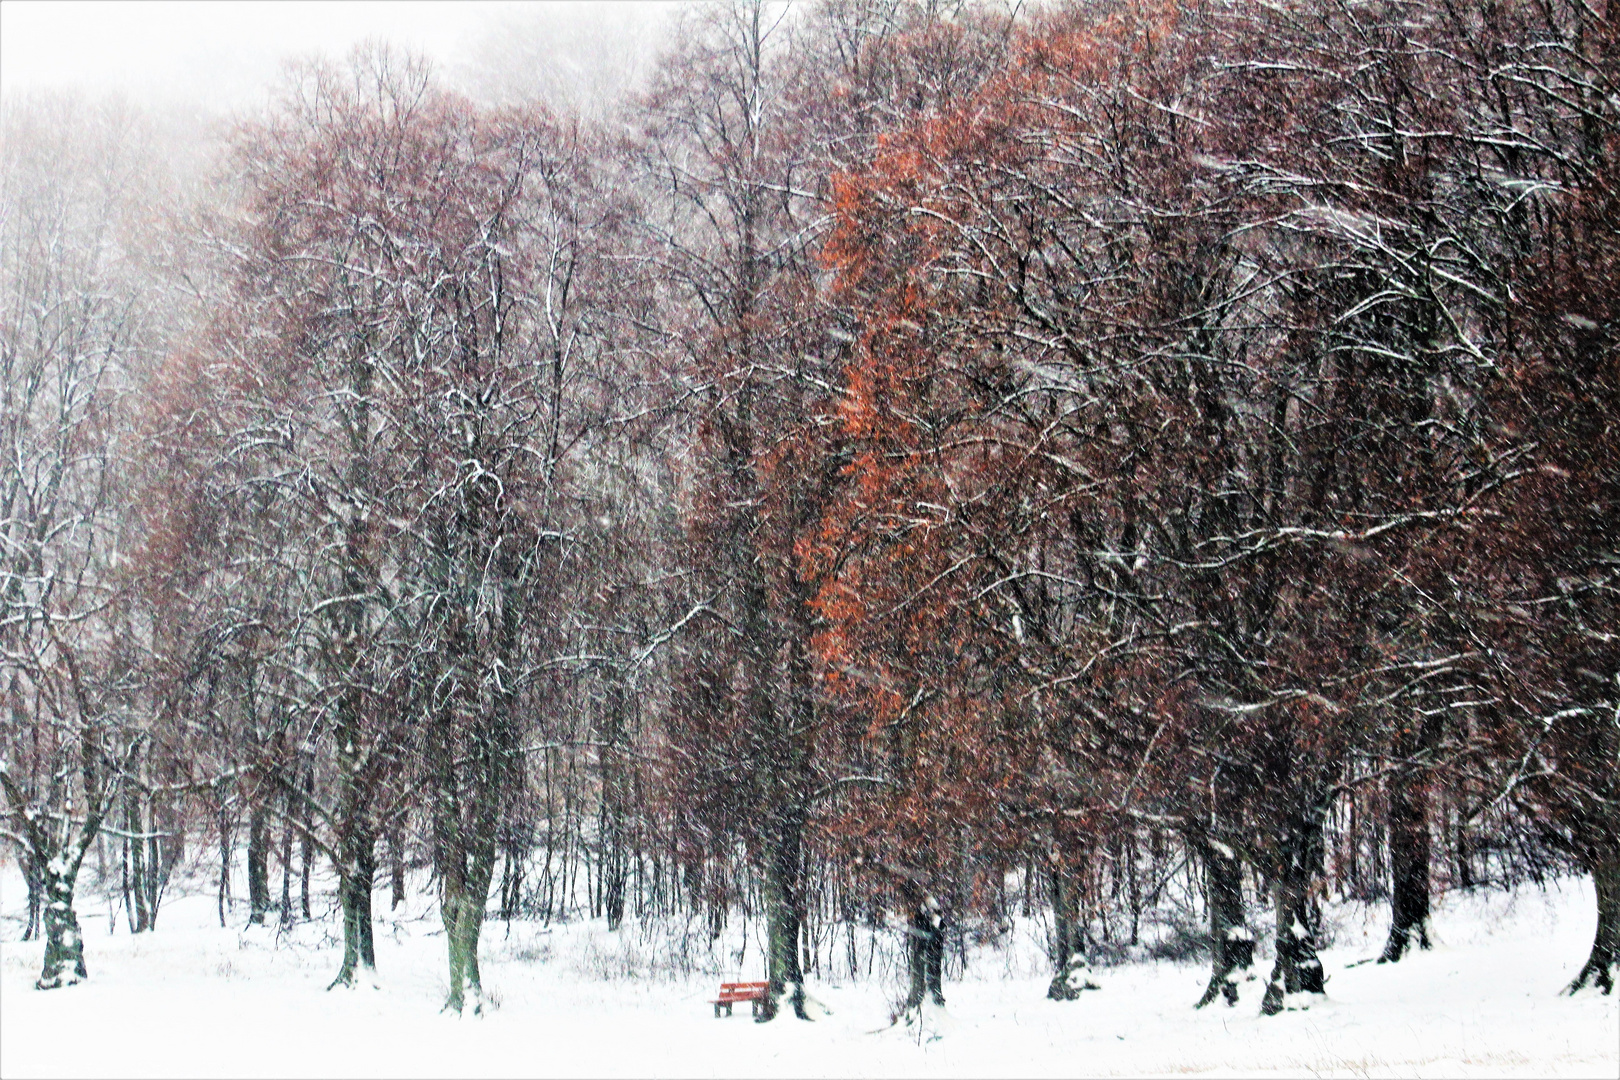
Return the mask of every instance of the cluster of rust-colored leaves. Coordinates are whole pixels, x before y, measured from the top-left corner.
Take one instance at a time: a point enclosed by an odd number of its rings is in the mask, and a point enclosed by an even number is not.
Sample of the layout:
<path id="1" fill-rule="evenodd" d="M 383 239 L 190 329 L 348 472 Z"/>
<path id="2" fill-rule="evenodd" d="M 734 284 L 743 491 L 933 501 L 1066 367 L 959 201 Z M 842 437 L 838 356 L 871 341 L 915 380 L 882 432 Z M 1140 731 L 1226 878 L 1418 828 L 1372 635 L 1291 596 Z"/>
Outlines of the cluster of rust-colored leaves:
<path id="1" fill-rule="evenodd" d="M 833 179 L 834 226 L 822 253 L 862 331 L 838 410 L 849 458 L 840 495 L 796 549 L 819 588 L 817 646 L 832 693 L 861 703 L 866 745 L 895 783 L 868 793 L 863 826 L 912 845 L 954 823 L 988 844 L 1021 844 L 1059 820 L 1142 818 L 1182 826 L 1216 811 L 1256 824 L 1243 839 L 1261 849 L 1277 814 L 1304 814 L 1378 776 L 1426 709 L 1445 713 L 1446 779 L 1486 799 L 1526 760 L 1543 815 L 1615 842 L 1614 619 L 1616 228 L 1614 18 L 1520 4 L 1431 8 L 1395 3 L 1354 9 L 1124 4 L 1106 18 L 1057 14 L 1032 26 L 999 76 L 880 139 L 872 161 Z M 1502 77 L 1530 41 L 1559 56 L 1571 93 Z M 1514 182 L 1557 194 L 1501 195 Z M 1573 702 L 1585 712 L 1542 725 Z"/>

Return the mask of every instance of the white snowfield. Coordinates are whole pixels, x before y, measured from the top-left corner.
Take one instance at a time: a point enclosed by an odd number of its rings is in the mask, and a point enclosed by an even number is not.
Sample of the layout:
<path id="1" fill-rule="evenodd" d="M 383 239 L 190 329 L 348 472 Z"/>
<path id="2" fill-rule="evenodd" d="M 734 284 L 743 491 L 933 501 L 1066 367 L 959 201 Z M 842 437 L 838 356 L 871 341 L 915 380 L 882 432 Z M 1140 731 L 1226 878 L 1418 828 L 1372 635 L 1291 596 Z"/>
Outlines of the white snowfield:
<path id="1" fill-rule="evenodd" d="M 1067 1004 L 1045 1001 L 1035 923 L 1021 924 L 1002 947 L 969 951 L 966 976 L 946 983 L 947 1008 L 925 1032 L 887 1026 L 899 973 L 869 979 L 811 978 L 808 991 L 833 1012 L 818 1022 L 715 1019 L 708 1003 L 721 979 L 760 978 L 757 944 L 750 944 L 741 971 L 681 976 L 669 958 L 667 928 L 654 934 L 630 919 L 616 934 L 593 922 L 560 926 L 491 922 L 480 954 L 492 1008 L 484 1018 L 441 1016 L 445 959 L 431 898 L 413 898 L 411 915 L 379 924 L 377 988 L 326 992 L 339 955 L 328 925 L 308 925 L 287 937 L 267 928 L 220 930 L 212 897 L 184 897 L 165 904 L 157 932 L 132 938 L 123 924 L 110 937 L 108 910 L 82 910 L 91 980 L 84 985 L 46 992 L 31 989 L 43 956 L 40 942 L 19 943 L 20 879 L 9 865 L 0 876 L 5 943 L 0 946 L 0 1074 L 8 1080 L 39 1076 L 215 1077 L 380 1076 L 1078 1076 L 1127 1075 L 1312 1076 L 1620 1076 L 1620 995 L 1559 996 L 1590 948 L 1595 916 L 1591 886 L 1584 880 L 1510 894 L 1447 895 L 1436 903 L 1437 948 L 1392 965 L 1345 965 L 1377 954 L 1386 929 L 1384 909 L 1342 904 L 1331 909 L 1337 944 L 1322 955 L 1330 977 L 1326 1001 L 1272 1018 L 1258 1016 L 1261 983 L 1245 983 L 1240 1005 L 1192 1009 L 1208 976 L 1204 965 L 1146 962 L 1093 969 L 1101 988 Z"/>

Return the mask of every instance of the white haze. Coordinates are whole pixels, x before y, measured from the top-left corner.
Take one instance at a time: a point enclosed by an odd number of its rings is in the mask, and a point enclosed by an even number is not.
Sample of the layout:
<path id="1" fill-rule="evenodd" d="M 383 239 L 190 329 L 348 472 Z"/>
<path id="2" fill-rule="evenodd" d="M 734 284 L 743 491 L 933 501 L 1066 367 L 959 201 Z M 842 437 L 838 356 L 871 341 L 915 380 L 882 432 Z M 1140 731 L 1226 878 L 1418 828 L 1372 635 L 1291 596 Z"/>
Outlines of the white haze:
<path id="1" fill-rule="evenodd" d="M 339 57 L 362 40 L 380 40 L 427 55 L 452 83 L 473 93 L 504 100 L 537 96 L 568 104 L 597 104 L 629 84 L 641 70 L 669 4 L 438 2 L 320 2 L 288 0 L 223 3 L 6 0 L 0 7 L 0 95 L 10 99 L 35 90 L 75 90 L 97 96 L 111 92 L 147 104 L 221 114 L 261 102 L 285 59 L 318 54 Z"/>

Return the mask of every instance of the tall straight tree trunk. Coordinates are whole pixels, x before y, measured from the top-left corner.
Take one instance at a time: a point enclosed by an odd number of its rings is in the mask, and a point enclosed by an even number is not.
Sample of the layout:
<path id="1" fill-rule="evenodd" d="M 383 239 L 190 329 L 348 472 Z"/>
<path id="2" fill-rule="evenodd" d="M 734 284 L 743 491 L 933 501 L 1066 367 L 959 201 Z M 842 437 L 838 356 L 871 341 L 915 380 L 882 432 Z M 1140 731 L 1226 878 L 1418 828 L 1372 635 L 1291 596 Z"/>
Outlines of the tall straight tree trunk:
<path id="1" fill-rule="evenodd" d="M 1047 997 L 1052 1000 L 1073 1000 L 1078 998 L 1083 990 L 1095 987 L 1083 979 L 1088 966 L 1085 944 L 1085 920 L 1083 898 L 1082 874 L 1074 868 L 1055 860 L 1049 866 L 1049 881 L 1054 927 L 1051 949 L 1054 976 L 1048 986 Z"/>
<path id="2" fill-rule="evenodd" d="M 1254 938 L 1246 923 L 1242 889 L 1242 866 L 1235 852 L 1217 840 L 1199 845 L 1206 865 L 1212 968 L 1210 981 L 1196 1008 L 1203 1008 L 1222 995 L 1230 1007 L 1236 1005 L 1239 999 L 1238 980 L 1253 964 Z"/>
<path id="3" fill-rule="evenodd" d="M 269 878 L 269 855 L 270 835 L 268 814 L 264 807 L 256 803 L 250 810 L 249 819 L 247 861 L 250 924 L 262 925 L 271 905 Z"/>
<path id="4" fill-rule="evenodd" d="M 1319 922 L 1311 891 L 1322 866 L 1322 823 L 1320 814 L 1311 811 L 1293 815 L 1283 825 L 1272 882 L 1276 924 L 1276 960 L 1261 1005 L 1262 1015 L 1275 1015 L 1284 1010 L 1286 994 L 1325 992 L 1325 975 L 1314 944 Z"/>
<path id="5" fill-rule="evenodd" d="M 291 926 L 293 918 L 291 902 L 291 884 L 293 853 L 293 819 L 291 798 L 289 795 L 283 804 L 283 815 L 282 842 L 280 852 L 281 873 L 280 920 L 282 927 Z"/>
<path id="6" fill-rule="evenodd" d="M 342 917 L 344 949 L 340 971 L 328 988 L 354 986 L 361 977 L 369 982 L 374 980 L 375 960 L 372 918 L 372 892 L 375 869 L 375 838 L 370 829 L 351 823 L 339 837 L 337 867 L 339 879 L 339 898 Z"/>
<path id="7" fill-rule="evenodd" d="M 756 703 L 767 745 L 773 747 L 769 775 L 762 778 L 766 796 L 762 808 L 762 879 L 767 935 L 766 953 L 768 990 L 759 1018 L 763 1022 L 776 1018 L 786 995 L 797 1019 L 812 1019 L 806 1007 L 801 945 L 805 914 L 804 863 L 805 806 L 802 801 L 807 765 L 806 738 L 815 725 L 813 670 L 808 651 L 808 620 L 800 625 L 795 640 L 788 641 L 790 695 L 786 708 L 778 708 L 766 688 L 770 682 L 768 657 L 756 657 Z M 748 594 L 759 642 L 770 641 L 764 589 L 756 585 Z"/>
<path id="8" fill-rule="evenodd" d="M 390 826 L 387 833 L 390 868 L 390 910 L 396 910 L 405 899 L 405 866 L 403 830 L 403 822 L 397 818 Z"/>
<path id="9" fill-rule="evenodd" d="M 446 932 L 449 987 L 443 1011 L 463 1012 L 470 991 L 475 1016 L 484 1012 L 478 946 L 499 847 L 502 813 L 510 785 L 520 776 L 513 695 L 502 689 L 484 697 L 476 664 L 480 661 L 467 614 L 457 611 L 445 631 L 450 668 L 440 678 L 446 692 L 434 707 L 428 737 L 434 858 L 440 877 L 441 918 Z M 514 566 L 505 565 L 501 614 L 495 650 L 483 654 L 481 662 L 515 667 L 524 605 Z M 449 567 L 450 540 L 440 539 Z M 441 588 L 452 581 L 446 569 Z"/>
<path id="10" fill-rule="evenodd" d="M 1412 757 L 1430 755 L 1438 745 L 1442 732 L 1438 717 L 1426 717 L 1415 733 L 1408 727 L 1396 738 L 1395 753 L 1410 766 L 1393 775 L 1388 786 L 1388 835 L 1391 876 L 1391 931 L 1379 963 L 1399 961 L 1415 939 L 1420 949 L 1429 949 L 1431 846 L 1429 818 L 1431 809 L 1430 784 L 1427 769 L 1410 767 Z"/>
<path id="11" fill-rule="evenodd" d="M 469 859 L 465 875 L 453 874 L 454 882 L 446 882 L 441 907 L 441 914 L 447 937 L 450 987 L 444 1009 L 462 1012 L 468 995 L 472 997 L 474 1014 L 481 1014 L 483 1009 L 481 974 L 478 961 L 478 950 L 486 905 L 496 859 L 496 844 L 479 844 Z"/>
<path id="12" fill-rule="evenodd" d="M 1422 776 L 1397 776 L 1389 787 L 1388 833 L 1391 874 L 1391 930 L 1379 963 L 1399 961 L 1414 941 L 1422 949 L 1429 949 L 1430 885 L 1431 848 L 1428 817 L 1428 792 Z"/>
<path id="13" fill-rule="evenodd" d="M 605 745 L 600 756 L 602 798 L 599 819 L 599 834 L 601 838 L 601 887 L 603 908 L 609 930 L 617 930 L 622 922 L 625 908 L 627 828 L 627 805 L 629 794 L 623 752 L 625 732 L 624 715 L 626 707 L 625 691 L 618 672 L 611 672 L 607 678 L 605 728 L 602 734 Z"/>
<path id="14" fill-rule="evenodd" d="M 313 852 L 311 803 L 314 791 L 313 774 L 313 761 L 306 761 L 301 771 L 300 783 L 302 787 L 303 797 L 300 801 L 300 916 L 307 923 L 311 918 L 310 889 Z"/>
<path id="15" fill-rule="evenodd" d="M 803 972 L 800 955 L 802 880 L 802 819 L 793 810 L 785 809 L 767 823 L 763 871 L 763 884 L 767 938 L 766 957 L 768 992 L 759 1019 L 764 1022 L 775 1018 L 782 1006 L 784 996 L 788 997 L 798 1019 L 808 1019 L 804 1001 Z"/>
<path id="16" fill-rule="evenodd" d="M 462 1013 L 470 993 L 474 1015 L 483 1013 L 483 999 L 478 950 L 485 911 L 498 852 L 497 833 L 501 797 L 499 774 L 507 763 L 500 760 L 501 748 L 485 747 L 479 752 L 486 759 L 465 797 L 471 804 L 471 822 L 464 821 L 459 794 L 444 787 L 453 780 L 442 775 L 434 788 L 435 844 L 441 889 L 441 917 L 447 940 L 449 988 L 443 1010 Z"/>
<path id="17" fill-rule="evenodd" d="M 1592 949 L 1586 962 L 1566 989 L 1566 993 L 1573 994 L 1588 986 L 1594 986 L 1607 995 L 1614 991 L 1614 969 L 1620 962 L 1620 851 L 1612 848 L 1589 851 L 1585 860 L 1592 875 L 1596 892 L 1598 920 Z"/>
<path id="18" fill-rule="evenodd" d="M 125 826 L 127 835 L 124 841 L 130 873 L 129 888 L 131 931 L 137 935 L 151 929 L 153 921 L 147 886 L 148 882 L 146 864 L 147 844 L 142 837 L 143 829 L 137 794 L 133 789 L 125 792 Z"/>
<path id="19" fill-rule="evenodd" d="M 169 879 L 178 860 L 177 855 L 181 844 L 177 827 L 170 814 L 162 813 L 157 802 L 153 800 L 147 803 L 146 818 L 149 837 L 146 841 L 145 878 L 144 888 L 147 905 L 147 930 L 155 930 L 161 904 Z"/>
<path id="20" fill-rule="evenodd" d="M 924 1005 L 943 1006 L 945 1001 L 942 989 L 943 960 L 946 940 L 944 914 L 941 906 L 934 895 L 924 895 L 912 905 L 909 918 L 907 955 L 908 989 L 905 1007 L 909 1014 L 921 1010 Z"/>
<path id="21" fill-rule="evenodd" d="M 230 900 L 230 878 L 233 831 L 229 817 L 228 804 L 222 792 L 219 805 L 217 826 L 220 861 L 217 895 L 218 918 L 222 929 L 227 925 L 227 910 Z"/>

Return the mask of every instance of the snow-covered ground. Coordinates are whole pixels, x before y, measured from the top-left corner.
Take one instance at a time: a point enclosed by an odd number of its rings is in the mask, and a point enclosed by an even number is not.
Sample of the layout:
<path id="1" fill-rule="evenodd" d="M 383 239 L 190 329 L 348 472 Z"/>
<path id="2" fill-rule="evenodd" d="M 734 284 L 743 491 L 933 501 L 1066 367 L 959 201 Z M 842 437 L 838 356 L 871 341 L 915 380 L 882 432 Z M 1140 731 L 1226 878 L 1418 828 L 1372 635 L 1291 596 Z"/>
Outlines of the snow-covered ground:
<path id="1" fill-rule="evenodd" d="M 41 943 L 0 942 L 0 1074 L 10 1080 L 34 1076 L 688 1076 L 1087 1075 L 1620 1076 L 1620 996 L 1558 996 L 1589 950 L 1596 913 L 1589 882 L 1568 881 L 1545 890 L 1447 896 L 1437 903 L 1438 947 L 1394 966 L 1346 965 L 1376 953 L 1385 930 L 1384 911 L 1349 905 L 1333 908 L 1336 944 L 1323 955 L 1330 977 L 1327 999 L 1308 1010 L 1261 1018 L 1259 983 L 1249 983 L 1239 1006 L 1192 1010 L 1207 975 L 1203 965 L 1140 962 L 1099 970 L 1101 989 L 1071 1003 L 1047 1002 L 1033 926 L 1014 931 L 1011 945 L 970 955 L 965 977 L 947 983 L 948 1013 L 935 1033 L 886 1026 L 898 985 L 892 979 L 817 981 L 810 989 L 833 1013 L 814 1025 L 789 1019 L 757 1026 L 745 1014 L 716 1021 L 708 1003 L 718 980 L 711 974 L 682 975 L 668 954 L 667 931 L 649 932 L 632 922 L 613 934 L 598 923 L 489 925 L 481 957 L 493 1008 L 484 1018 L 441 1016 L 444 957 L 430 898 L 378 926 L 379 987 L 327 993 L 339 956 L 328 925 L 305 926 L 290 938 L 269 930 L 220 929 L 212 897 L 180 897 L 165 904 L 158 932 L 134 938 L 90 903 L 82 913 L 92 978 L 87 984 L 49 992 L 31 990 L 43 956 Z M 15 916 L 22 898 L 15 867 L 0 868 L 0 910 Z M 757 952 L 751 948 L 733 978 L 759 978 Z"/>

